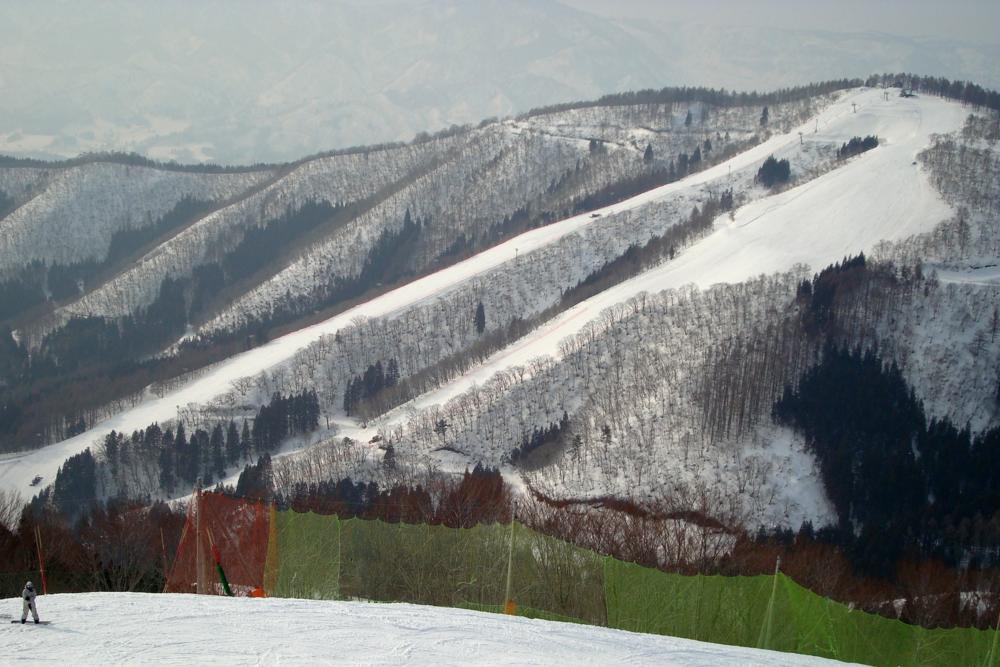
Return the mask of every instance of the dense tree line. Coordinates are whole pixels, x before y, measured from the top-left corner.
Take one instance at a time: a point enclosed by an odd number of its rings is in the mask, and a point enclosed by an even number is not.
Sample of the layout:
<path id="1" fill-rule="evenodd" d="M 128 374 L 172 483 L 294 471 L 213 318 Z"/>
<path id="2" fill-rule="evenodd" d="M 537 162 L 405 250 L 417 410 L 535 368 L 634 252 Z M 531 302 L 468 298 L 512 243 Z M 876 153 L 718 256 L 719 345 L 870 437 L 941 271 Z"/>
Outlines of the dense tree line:
<path id="1" fill-rule="evenodd" d="M 607 507 L 603 501 L 566 510 L 566 506 L 522 498 L 518 504 L 518 520 L 542 533 L 624 560 L 674 572 L 732 575 L 768 574 L 780 555 L 782 572 L 812 591 L 868 611 L 930 627 L 993 627 L 999 604 L 994 594 L 998 574 L 995 570 L 973 569 L 953 570 L 937 562 L 900 562 L 894 582 L 862 578 L 853 572 L 842 551 L 807 525 L 797 532 L 787 530 L 733 535 L 735 543 L 715 560 L 663 561 L 664 547 L 684 529 L 683 522 L 623 504 Z M 0 558 L 8 566 L 0 576 L 0 586 L 10 597 L 17 594 L 26 578 L 38 579 L 35 530 L 41 534 L 45 550 L 48 591 L 54 593 L 93 591 L 161 591 L 181 537 L 186 507 L 111 498 L 69 519 L 49 505 L 24 507 L 15 503 L 0 502 Z M 510 519 L 511 498 L 498 471 L 478 467 L 456 478 L 428 479 L 414 486 L 355 481 L 348 478 L 274 491 L 265 473 L 256 492 L 238 497 L 272 500 L 278 508 L 404 523 L 469 527 L 481 523 L 505 522 Z M 257 463 L 264 471 L 266 455 Z M 892 603 L 904 599 L 902 609 Z M 232 494 L 233 487 L 217 489 Z"/>
<path id="2" fill-rule="evenodd" d="M 57 161 L 50 161 L 33 158 L 17 157 L 0 154 L 0 167 L 68 168 L 93 163 L 110 163 L 153 168 L 166 171 L 197 173 L 238 173 L 267 170 L 279 165 L 257 163 L 248 166 L 230 165 L 220 165 L 211 163 L 181 164 L 174 161 L 158 161 L 134 152 L 107 151 L 109 152 L 85 152 L 76 157 Z"/>
<path id="3" fill-rule="evenodd" d="M 721 107 L 733 106 L 772 105 L 806 99 L 859 86 L 864 83 L 859 79 L 841 79 L 776 90 L 768 93 L 748 92 L 738 92 L 700 87 L 668 87 L 658 90 L 651 89 L 629 92 L 604 95 L 595 101 L 563 103 L 532 109 L 521 117 L 529 117 L 588 107 L 640 105 L 641 104 L 669 104 L 699 102 Z"/>
<path id="4" fill-rule="evenodd" d="M 863 138 L 858 136 L 853 137 L 839 148 L 837 154 L 838 159 L 845 159 L 872 149 L 878 146 L 879 142 L 877 136 L 873 135 L 868 135 Z"/>
<path id="5" fill-rule="evenodd" d="M 511 463 L 516 465 L 536 450 L 545 445 L 558 442 L 569 426 L 570 419 L 565 411 L 559 422 L 551 424 L 545 427 L 534 427 L 531 433 L 524 433 L 520 445 L 511 450 L 509 457 Z"/>
<path id="6" fill-rule="evenodd" d="M 369 365 L 363 374 L 351 378 L 347 383 L 343 403 L 343 408 L 348 415 L 354 414 L 356 408 L 360 402 L 372 399 L 385 389 L 389 389 L 396 386 L 400 379 L 399 368 L 395 358 L 391 358 L 384 367 L 381 360 Z"/>
<path id="7" fill-rule="evenodd" d="M 797 292 L 797 300 L 804 305 L 801 317 L 801 322 L 806 333 L 813 335 L 822 333 L 829 334 L 840 333 L 830 329 L 835 317 L 837 294 L 854 291 L 870 277 L 864 252 L 856 256 L 848 258 L 827 267 L 810 280 L 803 280 L 799 285 Z"/>
<path id="8" fill-rule="evenodd" d="M 571 212 L 575 214 L 608 206 L 643 192 L 678 180 L 678 172 L 669 168 L 657 167 L 652 165 L 643 173 L 631 178 L 621 180 L 581 197 L 574 201 Z M 558 216 L 552 216 L 553 220 Z"/>
<path id="9" fill-rule="evenodd" d="M 89 448 L 82 452 L 68 458 L 58 470 L 56 478 L 52 486 L 45 489 L 32 499 L 32 508 L 41 508 L 51 503 L 57 511 L 69 517 L 78 516 L 80 512 L 87 510 L 97 501 L 97 467 L 95 459 Z"/>
<path id="10" fill-rule="evenodd" d="M 865 84 L 872 87 L 881 85 L 900 88 L 904 90 L 925 92 L 954 100 L 980 108 L 988 108 L 994 110 L 1000 110 L 1000 92 L 984 88 L 975 83 L 956 80 L 952 81 L 946 78 L 902 73 L 898 74 L 888 73 L 869 77 Z"/>
<path id="11" fill-rule="evenodd" d="M 190 276 L 174 280 L 185 297 L 183 303 L 177 302 L 171 320 L 174 327 L 182 330 L 190 322 L 195 322 L 211 314 L 214 298 L 228 287 L 263 269 L 283 250 L 291 247 L 307 233 L 335 217 L 343 207 L 336 207 L 325 201 L 306 203 L 298 209 L 287 208 L 284 214 L 260 226 L 248 229 L 237 245 L 221 255 L 220 260 L 203 264 L 194 268 Z M 162 296 L 145 309 L 157 308 Z"/>
<path id="12" fill-rule="evenodd" d="M 776 160 L 773 155 L 767 158 L 758 170 L 755 181 L 760 183 L 769 188 L 779 184 L 785 183 L 789 180 L 791 175 L 790 164 L 787 159 Z"/>
<path id="13" fill-rule="evenodd" d="M 277 251 L 334 216 L 338 208 L 325 201 L 309 201 L 297 210 L 287 209 L 283 216 L 269 221 L 265 225 L 247 230 L 239 244 L 232 250 L 226 254 L 220 263 L 225 280 L 224 284 L 232 283 L 252 274 L 273 259 Z"/>
<path id="14" fill-rule="evenodd" d="M 211 208 L 211 203 L 186 197 L 155 222 L 149 220 L 141 227 L 119 229 L 112 234 L 106 256 L 100 261 L 89 259 L 66 265 L 57 263 L 49 264 L 36 260 L 24 267 L 14 276 L 0 282 L 0 321 L 12 318 L 31 308 L 50 301 L 62 301 L 77 297 L 116 265 L 152 241 L 204 215 Z"/>
<path id="15" fill-rule="evenodd" d="M 252 336 L 259 342 L 267 338 L 267 331 L 284 326 L 304 316 L 330 308 L 361 296 L 370 290 L 390 285 L 415 275 L 411 263 L 413 246 L 419 241 L 423 228 L 430 221 L 413 217 L 406 209 L 402 226 L 398 229 L 385 228 L 381 232 L 376 242 L 367 255 L 358 275 L 350 278 L 336 277 L 328 284 L 318 288 L 318 298 L 288 298 L 279 303 L 265 316 L 252 319 L 236 330 L 216 332 L 193 345 L 212 346 L 224 341 L 239 340 Z"/>
<path id="16" fill-rule="evenodd" d="M 39 261 L 35 261 L 24 267 L 14 276 L 0 282 L 0 321 L 6 320 L 46 301 L 46 296 L 42 279 L 45 271 L 45 265 Z"/>
<path id="17" fill-rule="evenodd" d="M 275 489 L 270 473 L 271 465 L 270 457 L 265 455 L 254 464 L 246 466 L 235 488 L 219 487 L 221 491 L 243 498 L 269 499 L 280 509 L 336 515 L 342 518 L 358 517 L 383 521 L 440 525 L 455 528 L 470 528 L 478 524 L 510 520 L 511 498 L 499 470 L 477 465 L 470 471 L 466 470 L 458 480 L 447 479 L 429 480 L 427 484 L 406 485 L 397 483 L 382 489 L 376 481 L 356 482 L 349 478 L 311 483 L 297 483 L 288 489 Z"/>
<path id="18" fill-rule="evenodd" d="M 207 485 L 224 476 L 228 469 L 242 461 L 248 461 L 255 455 L 259 457 L 277 450 L 287 437 L 316 431 L 319 424 L 319 407 L 316 393 L 310 389 L 288 397 L 276 393 L 267 404 L 261 406 L 252 421 L 244 419 L 241 426 L 234 421 L 215 424 L 211 431 L 199 428 L 187 440 L 183 423 L 179 423 L 175 434 L 168 429 L 156 448 L 159 452 L 160 487 L 169 493 L 179 484 L 192 485 L 200 480 Z M 132 436 L 133 449 L 143 450 L 143 434 L 139 432 Z M 146 440 L 152 430 L 154 439 L 159 438 L 159 427 L 154 424 L 146 429 Z"/>
<path id="19" fill-rule="evenodd" d="M 839 518 L 837 535 L 860 571 L 877 576 L 890 577 L 901 557 L 921 558 L 936 557 L 957 565 L 967 553 L 989 551 L 989 559 L 996 560 L 1000 534 L 995 528 L 987 529 L 987 523 L 1000 519 L 1000 496 L 997 492 L 997 481 L 1000 477 L 1000 427 L 975 436 L 945 419 L 928 418 L 895 363 L 884 363 L 875 349 L 848 349 L 826 344 L 820 363 L 805 373 L 796 387 L 789 386 L 773 408 L 774 419 L 802 431 L 819 461 L 823 482 Z"/>
<path id="20" fill-rule="evenodd" d="M 47 588 L 49 593 L 96 591 L 124 591 L 161 592 L 180 537 L 185 518 L 185 508 L 175 510 L 165 503 L 151 503 L 147 500 L 126 500 L 117 498 L 80 508 L 69 517 L 51 503 L 5 507 L 17 511 L 0 525 L 0 560 L 5 566 L 0 574 L 0 587 L 4 596 L 15 597 L 27 578 L 40 583 L 35 536 L 36 528 L 41 538 L 44 552 Z"/>
<path id="21" fill-rule="evenodd" d="M 121 382 L 139 388 L 149 384 L 154 368 L 172 365 L 170 360 L 141 360 L 181 336 L 187 323 L 186 283 L 165 277 L 154 303 L 132 316 L 116 320 L 99 317 L 75 317 L 43 338 L 38 348 L 32 351 L 12 338 L 9 327 L 0 328 L 0 365 L 6 385 L 0 381 L 0 449 L 12 449 L 37 445 L 81 431 L 79 424 L 84 410 L 99 407 L 100 403 L 122 398 Z M 185 198 L 157 222 L 142 228 L 115 232 L 107 259 L 102 262 L 87 261 L 68 266 L 32 263 L 13 279 L 0 283 L 0 319 L 12 317 L 47 300 L 46 291 L 53 299 L 68 298 L 78 293 L 80 283 L 90 280 L 150 240 L 177 227 L 204 213 L 208 203 Z M 88 385 L 89 391 L 79 392 L 80 385 Z M 34 435 L 39 433 L 44 435 L 39 443 Z M 123 379 L 132 376 L 131 384 Z"/>
<path id="22" fill-rule="evenodd" d="M 8 329 L 0 329 L 0 369 L 9 369 L 6 388 L 0 383 L 0 448 L 12 449 L 37 444 L 67 436 L 67 425 L 77 425 L 83 410 L 102 406 L 93 400 L 109 401 L 122 398 L 122 386 L 133 387 L 132 392 L 150 384 L 149 376 L 197 366 L 191 358 L 206 358 L 204 349 L 173 359 L 148 359 L 180 338 L 190 322 L 203 314 L 218 291 L 265 266 L 275 253 L 337 214 L 338 209 L 327 203 L 309 203 L 250 232 L 218 262 L 197 267 L 190 277 L 163 278 L 156 300 L 134 314 L 118 319 L 99 317 L 72 317 L 64 326 L 45 335 L 38 349 L 31 351 L 11 338 Z M 8 306 L 18 310 L 45 302 L 45 290 L 55 286 L 54 294 L 77 290 L 77 281 L 85 281 L 152 238 L 205 213 L 208 203 L 185 199 L 153 226 L 116 233 L 107 262 L 83 263 L 69 267 L 36 263 L 24 270 L 34 272 L 30 279 L 0 282 L 0 320 Z M 231 353 L 231 340 L 215 341 L 207 356 L 209 360 Z M 74 406 L 68 409 L 40 413 L 39 394 L 51 395 L 50 406 Z M 98 390 L 81 396 L 77 393 L 76 381 L 97 383 Z M 40 443 L 24 438 L 26 432 L 47 434 Z"/>
<path id="23" fill-rule="evenodd" d="M 190 434 L 182 421 L 164 431 L 157 422 L 129 434 L 113 431 L 105 435 L 97 457 L 89 449 L 68 459 L 60 469 L 53 486 L 39 493 L 33 502 L 39 505 L 53 504 L 58 511 L 71 516 L 94 504 L 101 497 L 141 497 L 160 491 L 170 494 L 192 486 L 199 481 L 207 485 L 224 477 L 232 467 L 277 450 L 286 438 L 316 430 L 319 424 L 319 404 L 315 391 L 308 390 L 289 396 L 275 394 L 268 403 L 260 407 L 252 420 L 221 422 L 207 428 L 197 428 Z"/>
<path id="24" fill-rule="evenodd" d="M 84 318 L 73 323 L 73 331 L 85 331 L 99 342 L 81 357 L 67 356 L 68 371 L 51 354 L 30 353 L 11 337 L 9 328 L 0 327 L 0 379 L 0 451 L 29 449 L 51 443 L 81 432 L 95 423 L 139 401 L 151 385 L 155 392 L 178 376 L 244 350 L 242 341 L 226 341 L 213 348 L 184 348 L 178 355 L 151 357 L 140 360 L 114 356 L 114 347 L 107 342 L 122 341 L 122 331 L 95 318 Z M 80 350 L 70 335 L 62 335 L 58 348 L 64 351 Z M 134 343 L 143 344 L 142 338 L 133 338 Z"/>
<path id="25" fill-rule="evenodd" d="M 13 198 L 8 195 L 4 190 L 0 190 L 0 220 L 15 208 L 15 202 Z"/>
<path id="26" fill-rule="evenodd" d="M 318 429 L 320 411 L 318 398 L 315 390 L 307 389 L 298 394 L 285 397 L 278 393 L 273 395 L 270 402 L 260 407 L 253 421 L 252 435 L 255 448 L 258 452 L 274 452 L 287 437 L 310 432 Z"/>

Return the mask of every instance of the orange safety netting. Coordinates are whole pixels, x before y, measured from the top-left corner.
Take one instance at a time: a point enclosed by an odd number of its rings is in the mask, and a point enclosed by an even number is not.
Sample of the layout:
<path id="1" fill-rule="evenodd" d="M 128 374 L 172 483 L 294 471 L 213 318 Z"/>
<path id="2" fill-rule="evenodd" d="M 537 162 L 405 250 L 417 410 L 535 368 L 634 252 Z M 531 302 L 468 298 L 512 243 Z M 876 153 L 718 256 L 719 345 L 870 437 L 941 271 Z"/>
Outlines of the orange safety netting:
<path id="1" fill-rule="evenodd" d="M 219 494 L 203 492 L 196 496 L 190 507 L 177 554 L 165 587 L 166 592 L 223 594 L 212 553 L 212 544 L 218 548 L 223 568 L 234 593 L 246 595 L 254 589 L 263 586 L 269 539 L 269 514 L 265 504 L 230 498 Z"/>

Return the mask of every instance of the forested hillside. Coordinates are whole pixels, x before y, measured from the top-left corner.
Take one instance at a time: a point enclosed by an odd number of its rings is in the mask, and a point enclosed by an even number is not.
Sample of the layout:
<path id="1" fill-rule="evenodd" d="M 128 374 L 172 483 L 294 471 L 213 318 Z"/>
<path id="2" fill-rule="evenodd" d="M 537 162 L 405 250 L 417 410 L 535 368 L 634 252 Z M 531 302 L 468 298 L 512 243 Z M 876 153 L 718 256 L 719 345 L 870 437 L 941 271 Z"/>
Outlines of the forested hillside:
<path id="1" fill-rule="evenodd" d="M 453 263 L 523 231 L 624 198 L 696 172 L 807 118 L 845 81 L 762 95 L 736 95 L 698 89 L 665 89 L 640 100 L 614 99 L 562 111 L 542 110 L 525 117 L 455 129 L 405 145 L 376 146 L 308 158 L 293 164 L 257 168 L 197 171 L 113 156 L 41 167 L 34 161 L 12 161 L 0 170 L 0 182 L 12 209 L 1 221 L 9 247 L 0 314 L 14 338 L 1 364 L 17 382 L 0 423 L 0 436 L 8 450 L 34 446 L 72 435 L 81 419 L 88 426 L 135 400 L 148 385 L 216 360 L 314 317 L 317 311 L 335 312 L 365 295 Z M 200 180 L 241 188 L 226 192 L 192 188 Z M 598 250 L 608 262 L 626 247 L 617 244 Z M 645 243 L 650 231 L 640 231 L 632 242 Z M 150 358 L 169 349 L 171 358 Z M 593 271 L 584 264 L 578 279 Z"/>

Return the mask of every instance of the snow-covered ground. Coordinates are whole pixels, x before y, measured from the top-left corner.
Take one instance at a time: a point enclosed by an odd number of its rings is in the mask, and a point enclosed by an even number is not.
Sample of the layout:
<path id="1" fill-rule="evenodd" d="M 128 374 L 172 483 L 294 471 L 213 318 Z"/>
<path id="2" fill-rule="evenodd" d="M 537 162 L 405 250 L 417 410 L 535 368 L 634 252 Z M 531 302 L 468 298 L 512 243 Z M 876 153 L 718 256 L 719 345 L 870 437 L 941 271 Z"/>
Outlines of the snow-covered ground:
<path id="1" fill-rule="evenodd" d="M 403 604 L 240 598 L 167 594 L 87 593 L 42 596 L 37 599 L 41 618 L 53 621 L 51 626 L 7 625 L 0 635 L 0 656 L 33 664 L 112 665 L 315 665 L 319 664 L 402 665 L 532 664 L 537 665 L 680 665 L 691 666 L 748 665 L 817 666 L 843 663 L 807 656 L 711 644 L 682 639 L 463 610 Z M 0 607 L 12 616 L 20 614 L 20 600 L 5 599 Z"/>
<path id="2" fill-rule="evenodd" d="M 879 134 L 881 146 L 805 184 L 752 203 L 716 221 L 715 232 L 671 261 L 575 306 L 460 379 L 419 400 L 419 405 L 440 403 L 501 370 L 541 355 L 558 355 L 559 341 L 581 329 L 609 306 L 643 292 L 653 292 L 690 283 L 705 286 L 720 282 L 737 282 L 764 273 L 785 270 L 800 262 L 817 269 L 847 255 L 868 250 L 881 239 L 897 239 L 932 228 L 952 213 L 914 162 L 918 152 L 930 144 L 932 134 L 960 129 L 967 113 L 960 105 L 930 97 L 884 99 L 882 90 L 860 90 L 849 93 L 805 124 L 698 174 L 598 211 L 605 214 L 668 198 L 684 189 L 762 162 L 768 156 L 799 144 L 801 132 L 809 140 L 841 142 L 857 135 Z M 228 391 L 235 379 L 256 374 L 279 364 L 322 335 L 333 333 L 359 316 L 372 317 L 394 312 L 439 295 L 524 253 L 549 244 L 586 225 L 601 222 L 587 213 L 518 236 L 460 263 L 395 290 L 320 323 L 295 332 L 223 362 L 182 388 L 161 398 L 152 398 L 80 435 L 42 449 L 0 459 L 0 487 L 27 493 L 29 481 L 37 474 L 51 484 L 60 465 L 68 457 L 92 445 L 113 429 L 126 432 L 175 417 L 179 408 L 208 401 Z"/>

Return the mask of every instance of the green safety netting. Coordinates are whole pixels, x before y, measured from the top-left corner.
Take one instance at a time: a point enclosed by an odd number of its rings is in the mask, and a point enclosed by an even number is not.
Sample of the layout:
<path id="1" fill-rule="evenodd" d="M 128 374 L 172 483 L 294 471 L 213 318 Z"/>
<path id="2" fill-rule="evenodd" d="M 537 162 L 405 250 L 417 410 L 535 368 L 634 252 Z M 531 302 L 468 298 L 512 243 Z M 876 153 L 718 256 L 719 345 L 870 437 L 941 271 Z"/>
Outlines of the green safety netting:
<path id="1" fill-rule="evenodd" d="M 502 609 L 506 594 L 508 559 L 511 572 L 511 598 L 517 602 L 520 615 L 603 624 L 607 621 L 604 593 L 603 559 L 592 552 L 540 534 L 515 523 L 513 549 L 511 550 L 511 525 L 490 524 L 463 529 L 357 519 L 340 521 L 334 516 L 284 511 L 272 514 L 266 573 L 268 594 L 280 597 L 396 601 L 491 610 Z"/>
<path id="2" fill-rule="evenodd" d="M 464 529 L 352 519 L 342 522 L 341 588 L 344 596 L 356 599 L 415 602 L 426 604 L 487 609 L 500 608 L 506 596 L 508 559 L 511 567 L 511 597 L 521 607 L 524 615 L 545 615 L 602 624 L 605 620 L 602 561 L 596 554 L 540 534 L 516 524 L 512 553 L 510 525 L 491 524 Z"/>
<path id="3" fill-rule="evenodd" d="M 289 597 L 311 599 L 338 599 L 340 595 L 340 521 L 336 516 L 287 511 L 273 513 L 270 540 L 277 545 L 269 545 L 266 572 L 271 581 L 268 594 L 278 597 Z"/>
<path id="4" fill-rule="evenodd" d="M 552 616 L 559 616 L 558 620 L 576 619 L 592 624 L 605 625 L 607 621 L 603 558 L 593 552 L 536 532 L 516 523 L 512 565 L 512 599 L 525 608 L 523 615 L 540 614 L 539 609 Z"/>
<path id="5" fill-rule="evenodd" d="M 580 624 L 591 624 L 578 618 L 563 615 L 531 607 L 527 607 L 518 605 L 515 612 L 517 616 L 528 618 Z M 505 605 L 493 605 L 469 603 L 464 603 L 460 608 L 477 611 L 502 614 L 505 613 Z"/>
<path id="6" fill-rule="evenodd" d="M 716 643 L 757 647 L 875 665 L 997 665 L 1000 657 L 990 653 L 996 632 L 964 628 L 932 630 L 852 609 L 807 590 L 782 574 L 747 577 L 689 576 L 661 572 L 607 558 L 605 577 L 609 627 L 683 637 Z"/>
<path id="7" fill-rule="evenodd" d="M 772 576 L 731 577 L 699 575 L 689 576 L 670 574 L 609 558 L 605 562 L 605 583 L 609 626 L 632 631 L 669 635 L 711 642 L 745 646 L 758 646 L 772 590 Z"/>
<path id="8" fill-rule="evenodd" d="M 341 523 L 341 588 L 343 596 L 350 599 L 409 602 L 445 606 L 461 606 L 465 603 L 496 603 L 502 599 L 506 571 L 507 553 L 504 527 L 498 524 L 477 526 L 469 529 L 451 529 L 441 526 L 419 525 L 352 519 Z"/>
<path id="9" fill-rule="evenodd" d="M 511 585 L 510 598 L 517 603 L 517 613 L 526 617 L 601 625 L 633 631 L 670 635 L 717 643 L 773 649 L 876 665 L 959 665 L 1000 667 L 997 632 L 964 628 L 927 629 L 855 610 L 806 590 L 782 574 L 742 577 L 678 575 L 615 560 L 541 534 L 518 524 L 485 524 L 466 529 L 354 519 L 285 510 L 265 512 L 255 505 L 257 521 L 212 521 L 210 511 L 202 523 L 217 534 L 227 568 L 238 572 L 243 559 L 231 555 L 234 543 L 242 554 L 246 544 L 255 545 L 252 553 L 267 553 L 261 583 L 270 596 L 321 599 L 346 599 L 427 604 L 497 612 L 504 611 L 509 567 Z"/>
<path id="10" fill-rule="evenodd" d="M 1000 660 L 1000 656 L 989 656 L 996 632 L 970 628 L 928 629 L 856 610 L 813 593 L 784 575 L 778 575 L 779 584 L 775 602 L 774 629 L 771 648 L 876 665 L 996 665 Z"/>

